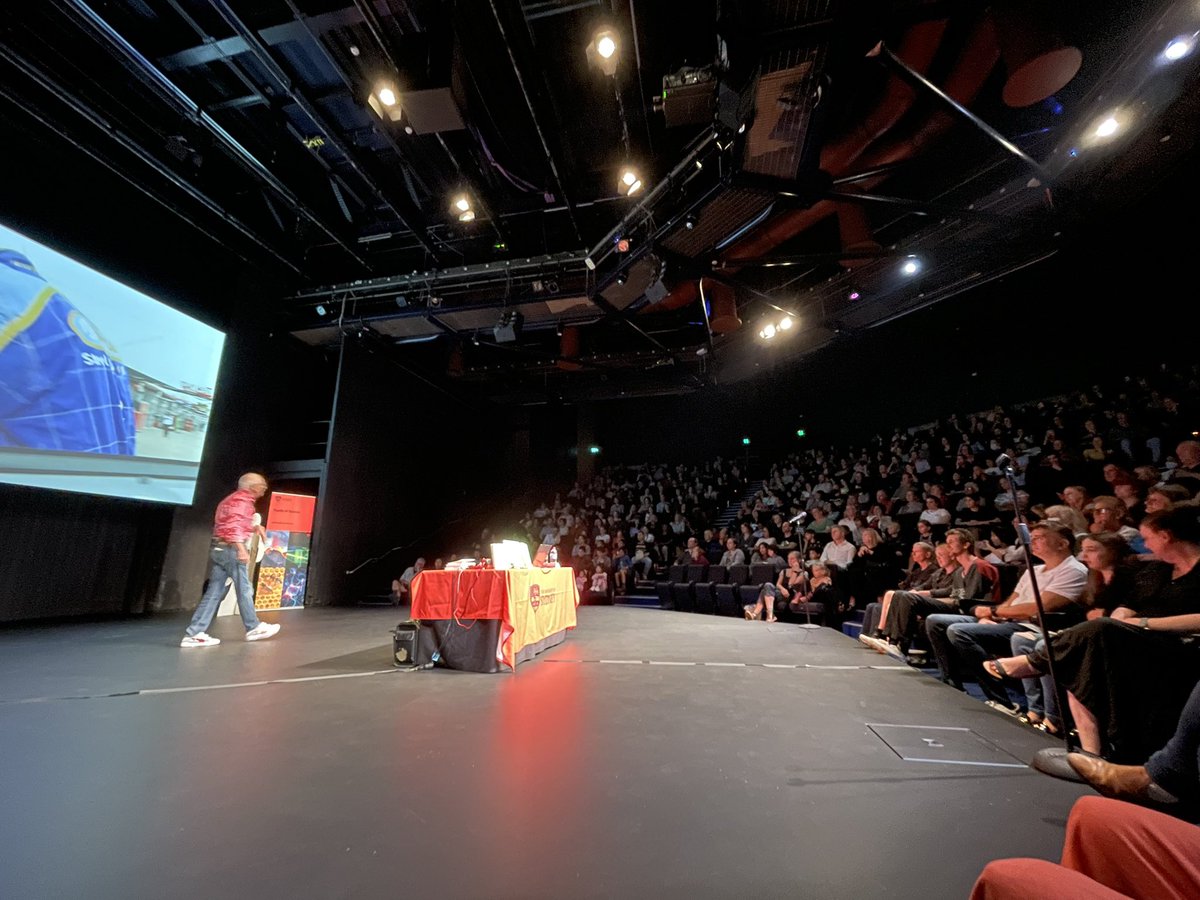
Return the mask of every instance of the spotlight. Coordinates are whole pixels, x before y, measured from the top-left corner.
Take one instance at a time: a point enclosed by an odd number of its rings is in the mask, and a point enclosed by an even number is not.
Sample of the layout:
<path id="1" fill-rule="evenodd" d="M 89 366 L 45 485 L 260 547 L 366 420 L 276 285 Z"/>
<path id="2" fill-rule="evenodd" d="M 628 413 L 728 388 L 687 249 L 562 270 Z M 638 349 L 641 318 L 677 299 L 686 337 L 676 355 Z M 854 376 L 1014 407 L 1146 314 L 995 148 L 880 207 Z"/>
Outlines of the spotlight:
<path id="1" fill-rule="evenodd" d="M 459 214 L 458 220 L 463 223 L 468 223 L 474 221 L 476 217 L 474 210 L 468 210 Z"/>
<path id="2" fill-rule="evenodd" d="M 586 55 L 589 65 L 600 70 L 603 74 L 614 77 L 618 62 L 618 35 L 612 28 L 601 28 L 594 35 L 592 40 L 586 48 Z"/>
<path id="3" fill-rule="evenodd" d="M 631 244 L 628 238 L 621 238 L 616 243 L 616 248 L 619 253 L 626 253 L 630 251 Z"/>
<path id="4" fill-rule="evenodd" d="M 776 327 L 773 323 L 769 323 L 760 330 L 759 334 L 763 339 L 768 340 L 772 339 L 776 335 L 777 331 Z"/>
<path id="5" fill-rule="evenodd" d="M 595 445 L 591 445 L 588 449 L 589 454 L 593 455 L 597 455 L 601 452 L 601 448 Z"/>
<path id="6" fill-rule="evenodd" d="M 748 437 L 743 437 L 742 440 L 742 444 L 748 447 L 751 443 L 751 439 Z"/>
<path id="7" fill-rule="evenodd" d="M 459 211 L 464 212 L 468 211 L 471 207 L 469 199 L 465 195 L 461 195 L 454 201 L 454 205 Z"/>
<path id="8" fill-rule="evenodd" d="M 791 329 L 794 323 L 792 318 L 789 316 L 784 316 L 778 324 L 778 329 L 781 331 L 785 331 Z"/>
<path id="9" fill-rule="evenodd" d="M 368 104 L 381 119 L 392 122 L 399 122 L 402 117 L 402 111 L 399 100 L 401 96 L 396 85 L 389 81 L 380 81 L 375 85 L 368 98 Z"/>
<path id="10" fill-rule="evenodd" d="M 1169 61 L 1176 61 L 1189 54 L 1192 50 L 1194 45 L 1192 37 L 1178 37 L 1171 40 L 1163 52 L 1163 57 Z"/>
<path id="11" fill-rule="evenodd" d="M 619 184 L 619 190 L 627 196 L 631 196 L 642 188 L 642 181 L 639 175 L 633 168 L 627 167 L 622 172 Z"/>
<path id="12" fill-rule="evenodd" d="M 619 285 L 624 285 L 627 280 L 627 273 L 623 271 L 616 276 L 616 283 Z"/>
<path id="13" fill-rule="evenodd" d="M 854 301 L 860 299 L 861 295 L 859 291 L 851 291 L 848 296 L 849 301 Z"/>
<path id="14" fill-rule="evenodd" d="M 1095 136 L 1103 138 L 1109 137 L 1116 133 L 1119 128 L 1119 123 L 1115 117 L 1109 116 L 1102 121 L 1095 129 Z"/>
<path id="15" fill-rule="evenodd" d="M 914 257 L 909 257 L 901 267 L 902 273 L 908 276 L 912 276 L 918 272 L 920 268 L 920 262 Z"/>
<path id="16" fill-rule="evenodd" d="M 697 223 L 697 219 L 695 215 L 690 214 L 686 216 L 684 223 L 686 230 L 693 230 Z"/>
<path id="17" fill-rule="evenodd" d="M 327 312 L 326 308 L 322 305 L 317 305 L 315 309 L 318 316 L 326 316 Z"/>
<path id="18" fill-rule="evenodd" d="M 408 304 L 405 295 L 400 294 L 395 297 L 395 303 L 397 307 L 402 309 L 407 307 Z"/>

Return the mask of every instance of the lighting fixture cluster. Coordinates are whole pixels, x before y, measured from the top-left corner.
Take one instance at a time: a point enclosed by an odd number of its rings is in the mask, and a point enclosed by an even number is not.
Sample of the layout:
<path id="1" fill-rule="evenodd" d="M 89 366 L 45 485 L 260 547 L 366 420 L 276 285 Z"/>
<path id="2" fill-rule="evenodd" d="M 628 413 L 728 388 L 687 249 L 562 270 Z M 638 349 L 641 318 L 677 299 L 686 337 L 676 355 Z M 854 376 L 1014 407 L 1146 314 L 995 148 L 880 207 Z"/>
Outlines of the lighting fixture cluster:
<path id="1" fill-rule="evenodd" d="M 785 333 L 793 329 L 796 324 L 795 319 L 790 315 L 785 314 L 777 322 L 773 321 L 767 321 L 759 331 L 759 336 L 765 340 L 772 340 L 778 335 Z"/>
<path id="2" fill-rule="evenodd" d="M 455 214 L 459 222 L 468 223 L 475 220 L 476 214 L 468 195 L 464 194 L 460 194 L 454 198 L 451 209 L 453 214 Z"/>
<path id="3" fill-rule="evenodd" d="M 634 168 L 627 166 L 622 171 L 618 185 L 618 189 L 626 196 L 631 196 L 642 188 L 643 184 L 640 176 Z"/>

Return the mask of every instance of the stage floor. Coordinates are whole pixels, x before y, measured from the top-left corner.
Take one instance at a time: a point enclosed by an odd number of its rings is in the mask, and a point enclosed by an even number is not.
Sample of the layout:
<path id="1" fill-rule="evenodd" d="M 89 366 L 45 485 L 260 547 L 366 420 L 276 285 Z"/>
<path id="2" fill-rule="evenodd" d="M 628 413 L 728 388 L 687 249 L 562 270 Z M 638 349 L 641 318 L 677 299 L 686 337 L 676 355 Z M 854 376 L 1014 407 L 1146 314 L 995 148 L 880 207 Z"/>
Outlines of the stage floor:
<path id="1" fill-rule="evenodd" d="M 1036 774 L 1019 764 L 1052 741 L 970 698 L 834 632 L 638 608 L 581 607 L 579 628 L 562 644 L 507 675 L 391 670 L 390 629 L 405 612 L 389 608 L 315 609 L 264 615 L 285 625 L 277 639 L 247 645 L 236 617 L 218 620 L 218 648 L 182 650 L 177 645 L 187 619 L 173 618 L 0 630 L 0 897 L 229 897 L 660 898 L 963 898 L 986 861 L 1007 855 L 1058 858 L 1067 811 L 1084 789 Z M 912 762 L 927 755 L 955 762 Z"/>

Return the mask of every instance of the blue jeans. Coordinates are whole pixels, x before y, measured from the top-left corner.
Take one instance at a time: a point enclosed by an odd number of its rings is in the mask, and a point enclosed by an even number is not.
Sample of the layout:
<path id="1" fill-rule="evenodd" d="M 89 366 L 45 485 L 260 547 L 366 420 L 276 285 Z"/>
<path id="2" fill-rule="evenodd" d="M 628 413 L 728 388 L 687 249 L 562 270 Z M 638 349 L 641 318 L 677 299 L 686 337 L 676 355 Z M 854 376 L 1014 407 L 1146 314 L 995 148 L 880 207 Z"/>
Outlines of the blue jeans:
<path id="1" fill-rule="evenodd" d="M 243 624 L 248 632 L 260 623 L 254 607 L 254 600 L 249 578 L 247 564 L 238 560 L 236 548 L 222 544 L 213 546 L 210 552 L 211 563 L 207 588 L 186 631 L 187 636 L 193 636 L 207 631 L 226 591 L 226 579 L 232 579 Z"/>
<path id="2" fill-rule="evenodd" d="M 1028 711 L 1042 716 L 1056 727 L 1061 729 L 1062 725 L 1054 683 L 1047 673 L 1040 676 L 1021 679 L 1027 701 Z M 1044 649 L 1045 645 L 1038 632 L 1020 631 L 1011 637 L 1011 650 L 1013 656 L 1027 655 Z"/>

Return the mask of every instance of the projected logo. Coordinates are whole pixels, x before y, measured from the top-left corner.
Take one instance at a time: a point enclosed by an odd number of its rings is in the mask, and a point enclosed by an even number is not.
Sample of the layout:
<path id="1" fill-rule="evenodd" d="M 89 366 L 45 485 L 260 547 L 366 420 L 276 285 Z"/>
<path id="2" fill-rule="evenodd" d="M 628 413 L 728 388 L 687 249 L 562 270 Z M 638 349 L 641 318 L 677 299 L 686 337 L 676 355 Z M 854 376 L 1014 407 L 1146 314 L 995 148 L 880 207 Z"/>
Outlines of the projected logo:
<path id="1" fill-rule="evenodd" d="M 92 322 L 77 310 L 72 310 L 68 315 L 68 325 L 84 344 L 94 349 L 99 350 L 108 355 L 112 359 L 119 362 L 120 358 L 112 344 L 107 341 Z"/>

